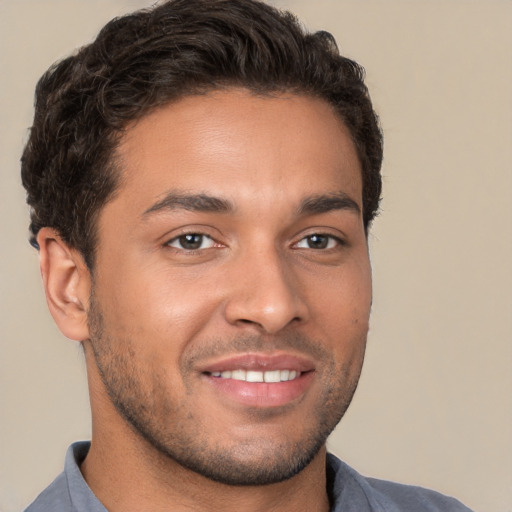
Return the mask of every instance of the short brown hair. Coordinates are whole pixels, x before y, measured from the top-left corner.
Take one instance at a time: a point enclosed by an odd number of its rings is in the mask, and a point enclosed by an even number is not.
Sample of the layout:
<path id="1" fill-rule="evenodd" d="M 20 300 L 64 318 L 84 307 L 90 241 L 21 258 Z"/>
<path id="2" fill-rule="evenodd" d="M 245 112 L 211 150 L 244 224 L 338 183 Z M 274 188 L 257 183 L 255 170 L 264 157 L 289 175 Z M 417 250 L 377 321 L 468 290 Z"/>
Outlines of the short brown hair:
<path id="1" fill-rule="evenodd" d="M 340 55 L 333 36 L 326 32 L 307 33 L 293 15 L 255 0 L 171 0 L 151 9 L 143 10 L 112 20 L 101 31 L 93 43 L 80 49 L 77 53 L 54 65 L 42 77 L 37 84 L 34 122 L 22 158 L 22 180 L 27 192 L 27 201 L 31 208 L 31 243 L 37 247 L 35 238 L 41 227 L 54 227 L 67 243 L 81 252 L 89 268 L 93 268 L 96 234 L 95 220 L 102 207 L 114 194 L 119 180 L 119 174 L 112 157 L 120 137 L 128 122 L 141 118 L 155 108 L 182 97 L 231 86 L 240 86 L 261 94 L 288 91 L 322 98 L 334 107 L 350 131 L 362 165 L 364 226 L 366 230 L 377 212 L 381 191 L 382 135 L 364 81 L 364 69 L 355 62 Z"/>

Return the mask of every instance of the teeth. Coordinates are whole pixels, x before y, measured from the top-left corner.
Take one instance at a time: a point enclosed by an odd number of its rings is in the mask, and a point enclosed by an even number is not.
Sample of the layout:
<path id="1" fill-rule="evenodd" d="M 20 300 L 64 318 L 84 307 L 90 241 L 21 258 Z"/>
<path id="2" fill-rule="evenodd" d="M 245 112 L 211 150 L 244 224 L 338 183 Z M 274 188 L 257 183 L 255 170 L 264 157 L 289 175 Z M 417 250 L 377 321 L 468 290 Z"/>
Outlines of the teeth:
<path id="1" fill-rule="evenodd" d="M 282 381 L 281 380 L 281 371 L 277 370 L 273 371 L 266 371 L 264 374 L 264 381 L 267 382 L 273 382 L 273 383 Z"/>
<path id="2" fill-rule="evenodd" d="M 242 369 L 238 370 L 234 370 L 232 373 L 231 378 L 237 380 L 246 380 L 246 371 Z"/>
<path id="3" fill-rule="evenodd" d="M 211 376 L 243 381 L 250 382 L 260 382 L 275 383 L 293 380 L 300 376 L 300 372 L 293 370 L 284 370 L 258 371 L 239 369 L 231 371 L 225 371 L 221 372 L 217 371 L 211 373 Z"/>
<path id="4" fill-rule="evenodd" d="M 263 382 L 263 372 L 257 371 L 247 371 L 246 378 L 241 380 L 245 380 L 248 382 Z"/>

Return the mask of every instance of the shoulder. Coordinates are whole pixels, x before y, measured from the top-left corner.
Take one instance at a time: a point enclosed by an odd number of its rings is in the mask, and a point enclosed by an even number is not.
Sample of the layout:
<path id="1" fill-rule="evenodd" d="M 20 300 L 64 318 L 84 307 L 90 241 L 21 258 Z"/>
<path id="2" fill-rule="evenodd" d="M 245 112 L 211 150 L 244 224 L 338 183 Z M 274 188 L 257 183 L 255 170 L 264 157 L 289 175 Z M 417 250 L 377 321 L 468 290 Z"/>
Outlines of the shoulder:
<path id="1" fill-rule="evenodd" d="M 33 503 L 26 508 L 24 512 L 76 512 L 80 511 L 95 512 L 106 512 L 106 510 L 94 495 L 83 478 L 81 473 L 79 467 L 87 454 L 90 446 L 90 442 L 78 442 L 70 446 L 66 455 L 64 470 L 34 501 Z"/>
<path id="2" fill-rule="evenodd" d="M 71 500 L 69 495 L 67 482 L 65 474 L 61 473 L 45 490 L 41 492 L 35 500 L 26 508 L 24 512 L 68 512 L 73 510 Z"/>
<path id="3" fill-rule="evenodd" d="M 331 489 L 334 506 L 332 512 L 342 511 L 347 505 L 346 500 L 364 504 L 363 510 L 374 512 L 408 512 L 412 510 L 416 512 L 470 512 L 472 511 L 457 500 L 434 491 L 416 486 L 406 485 L 362 476 L 352 468 L 331 454 L 328 454 L 328 473 L 331 472 L 330 481 Z"/>
<path id="4" fill-rule="evenodd" d="M 411 510 L 429 512 L 471 512 L 470 509 L 454 498 L 446 496 L 435 491 L 415 486 L 401 484 L 375 479 L 365 479 L 378 501 L 389 506 L 392 505 L 391 510 Z"/>

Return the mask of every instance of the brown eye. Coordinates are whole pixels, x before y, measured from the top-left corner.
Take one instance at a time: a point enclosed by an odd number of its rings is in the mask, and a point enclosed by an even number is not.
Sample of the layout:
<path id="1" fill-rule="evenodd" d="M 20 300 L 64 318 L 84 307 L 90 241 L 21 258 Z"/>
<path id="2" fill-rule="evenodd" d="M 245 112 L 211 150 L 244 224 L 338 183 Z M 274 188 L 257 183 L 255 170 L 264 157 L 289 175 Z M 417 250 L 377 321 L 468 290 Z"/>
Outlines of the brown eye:
<path id="1" fill-rule="evenodd" d="M 332 236 L 323 234 L 312 234 L 305 237 L 297 243 L 297 247 L 303 249 L 313 249 L 317 250 L 328 249 L 334 248 L 335 246 L 340 244 L 340 241 L 336 238 Z"/>
<path id="2" fill-rule="evenodd" d="M 214 242 L 209 236 L 201 234 L 195 233 L 188 233 L 175 238 L 168 242 L 168 245 L 175 248 L 188 251 L 195 250 L 204 249 L 209 248 L 214 246 Z"/>
<path id="3" fill-rule="evenodd" d="M 311 235 L 306 238 L 307 242 L 309 248 L 314 249 L 324 249 L 328 247 L 329 241 L 329 237 L 322 235 Z"/>

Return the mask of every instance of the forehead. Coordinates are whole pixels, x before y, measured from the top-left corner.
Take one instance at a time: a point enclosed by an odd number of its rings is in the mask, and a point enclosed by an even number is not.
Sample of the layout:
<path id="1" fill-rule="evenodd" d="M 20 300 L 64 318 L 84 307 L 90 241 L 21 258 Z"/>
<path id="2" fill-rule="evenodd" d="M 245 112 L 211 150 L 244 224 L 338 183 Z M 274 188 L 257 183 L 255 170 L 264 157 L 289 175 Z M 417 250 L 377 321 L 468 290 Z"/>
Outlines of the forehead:
<path id="1" fill-rule="evenodd" d="M 228 199 L 234 204 L 258 200 L 262 202 L 286 199 L 299 201 L 306 195 L 343 192 L 350 195 L 361 207 L 361 173 L 359 160 L 348 130 L 330 105 L 321 99 L 295 94 L 283 94 L 268 96 L 257 96 L 243 89 L 231 89 L 198 96 L 191 96 L 156 110 L 127 129 L 117 150 L 122 176 L 119 197 L 128 200 L 132 208 L 145 211 L 151 202 L 173 190 L 180 192 L 202 192 Z"/>

